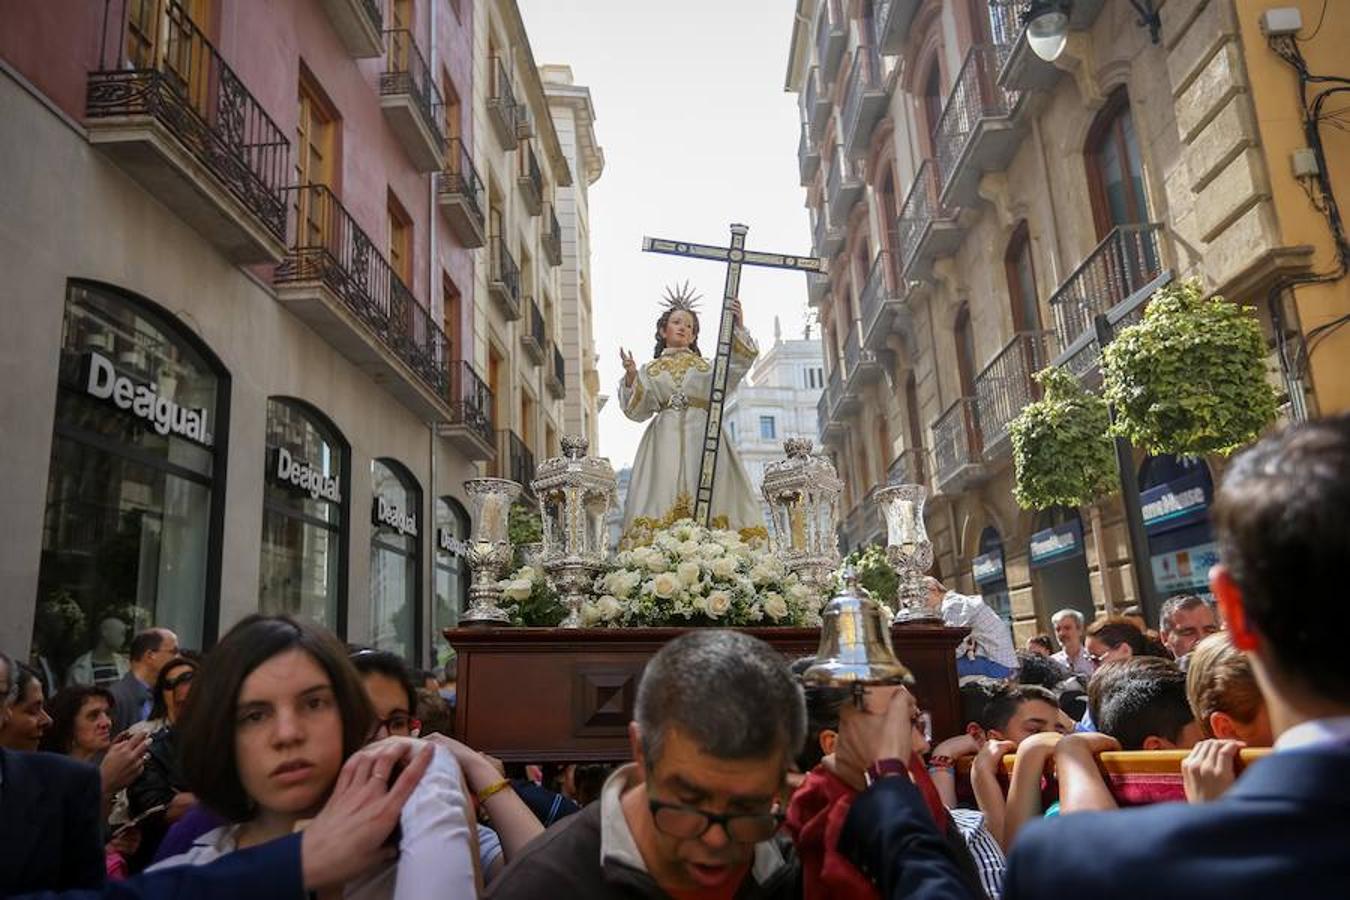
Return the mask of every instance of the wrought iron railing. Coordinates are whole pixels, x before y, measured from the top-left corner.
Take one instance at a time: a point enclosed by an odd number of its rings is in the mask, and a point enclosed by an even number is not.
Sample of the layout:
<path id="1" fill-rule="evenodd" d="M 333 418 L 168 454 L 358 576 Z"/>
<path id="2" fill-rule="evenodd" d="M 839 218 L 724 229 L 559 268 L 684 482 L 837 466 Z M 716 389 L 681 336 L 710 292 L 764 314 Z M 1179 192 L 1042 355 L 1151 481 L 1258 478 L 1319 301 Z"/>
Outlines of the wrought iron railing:
<path id="1" fill-rule="evenodd" d="M 1001 61 L 1000 48 L 989 45 L 971 46 L 944 107 L 936 131 L 936 151 L 938 165 L 944 187 L 951 180 L 963 153 L 981 120 L 1010 115 L 1020 94 L 1000 87 L 997 81 Z"/>
<path id="2" fill-rule="evenodd" d="M 920 448 L 912 447 L 901 452 L 892 462 L 888 468 L 887 475 L 888 483 L 913 483 L 922 484 L 926 481 L 924 451 Z"/>
<path id="3" fill-rule="evenodd" d="M 566 390 L 565 359 L 555 343 L 552 347 L 552 376 L 555 386 L 556 393 L 560 396 L 564 396 Z"/>
<path id="4" fill-rule="evenodd" d="M 873 4 L 873 16 L 872 21 L 873 31 L 871 38 L 874 45 L 879 48 L 885 45 L 890 23 L 890 17 L 895 0 L 876 0 Z"/>
<path id="5" fill-rule="evenodd" d="M 841 191 L 846 188 L 856 188 L 859 196 L 861 196 L 861 165 L 849 160 L 842 144 L 835 143 L 831 148 L 829 157 L 830 167 L 827 179 L 827 197 L 830 208 L 834 208 L 835 202 Z"/>
<path id="6" fill-rule="evenodd" d="M 552 202 L 546 202 L 544 206 L 544 228 L 541 238 L 543 249 L 554 265 L 560 265 L 562 252 L 562 240 L 561 227 L 556 214 L 556 208 Z"/>
<path id="7" fill-rule="evenodd" d="M 276 270 L 275 281 L 278 285 L 310 281 L 320 282 L 343 302 L 372 333 L 398 358 L 408 365 L 439 396 L 446 396 L 447 383 L 448 343 L 442 330 L 391 267 L 369 236 L 361 229 L 327 186 L 315 184 L 288 188 L 295 211 L 295 233 L 290 250 Z"/>
<path id="8" fill-rule="evenodd" d="M 1055 316 L 1055 326 L 1061 350 L 1066 348 L 1084 333 L 1092 329 L 1095 315 L 1106 312 L 1157 277 L 1162 272 L 1159 239 L 1161 225 L 1153 223 L 1117 226 L 1068 277 L 1051 296 L 1050 304 Z"/>
<path id="9" fill-rule="evenodd" d="M 863 334 L 870 334 L 887 300 L 893 296 L 889 286 L 892 263 L 889 250 L 882 250 L 876 256 L 870 269 L 860 300 L 863 329 Z"/>
<path id="10" fill-rule="evenodd" d="M 504 238 L 495 235 L 490 241 L 490 266 L 489 277 L 491 281 L 503 285 L 511 303 L 518 311 L 521 295 L 519 266 L 509 252 Z"/>
<path id="11" fill-rule="evenodd" d="M 492 92 L 489 100 L 503 107 L 510 109 L 514 119 L 514 111 L 518 106 L 514 93 L 508 69 L 504 60 L 499 56 L 494 56 L 491 61 L 491 69 L 493 76 L 491 88 Z"/>
<path id="12" fill-rule="evenodd" d="M 798 151 L 800 183 L 807 186 L 818 170 L 821 161 L 819 148 L 811 136 L 808 122 L 803 121 L 801 125 Z"/>
<path id="13" fill-rule="evenodd" d="M 535 467 L 534 455 L 522 438 L 510 429 L 503 429 L 498 432 L 498 450 L 497 469 L 499 476 L 522 484 L 527 493 L 532 493 L 531 483 L 534 479 Z"/>
<path id="14" fill-rule="evenodd" d="M 853 322 L 844 342 L 844 377 L 849 378 L 854 374 L 861 360 L 861 352 L 859 336 L 860 326 L 859 322 Z"/>
<path id="15" fill-rule="evenodd" d="M 805 89 L 806 111 L 809 132 L 813 140 L 821 141 L 830 119 L 830 101 L 822 83 L 818 66 L 812 66 L 807 76 Z"/>
<path id="16" fill-rule="evenodd" d="M 527 142 L 518 154 L 520 161 L 520 177 L 528 179 L 536 196 L 542 197 L 543 187 L 543 176 L 532 143 Z"/>
<path id="17" fill-rule="evenodd" d="M 471 429 L 487 444 L 493 444 L 493 392 L 467 361 L 455 360 L 449 364 L 449 386 L 448 401 L 452 412 L 451 422 Z"/>
<path id="18" fill-rule="evenodd" d="M 840 33 L 847 25 L 840 0 L 826 0 L 823 6 L 818 24 L 816 39 L 817 59 L 823 84 L 829 84 L 833 79 L 834 74 L 833 69 L 838 60 L 831 60 L 829 46 L 832 39 L 838 40 L 846 36 Z"/>
<path id="19" fill-rule="evenodd" d="M 880 56 L 873 46 L 860 45 L 855 48 L 853 60 L 845 91 L 845 102 L 843 112 L 843 131 L 851 144 L 857 127 L 864 94 L 882 90 L 881 77 L 882 69 Z"/>
<path id="20" fill-rule="evenodd" d="M 473 164 L 468 148 L 460 137 L 449 140 L 445 166 L 438 176 L 438 191 L 443 194 L 461 195 L 481 224 L 484 218 L 483 203 L 483 183 Z"/>
<path id="21" fill-rule="evenodd" d="M 940 202 L 935 167 L 931 160 L 925 160 L 919 169 L 908 194 L 903 202 L 896 229 L 896 244 L 901 255 L 901 272 L 907 271 L 913 262 L 926 232 L 936 218 L 950 218 L 950 212 Z"/>
<path id="22" fill-rule="evenodd" d="M 1048 365 L 1051 333 L 1047 331 L 1019 332 L 1014 338 L 975 379 L 978 419 L 985 453 L 992 453 L 1008 437 L 1009 425 L 1025 406 L 1038 397 L 1039 390 L 1031 376 Z"/>
<path id="23" fill-rule="evenodd" d="M 547 336 L 544 318 L 537 302 L 531 296 L 526 304 L 529 310 L 529 319 L 527 335 L 533 341 L 537 351 L 542 354 L 547 345 Z"/>
<path id="24" fill-rule="evenodd" d="M 1022 16 L 1027 4 L 1026 0 L 988 0 L 991 44 L 1000 49 L 999 58 L 1000 70 L 1020 39 L 1024 29 Z"/>
<path id="25" fill-rule="evenodd" d="M 185 10 L 175 1 L 164 5 L 158 40 L 149 44 L 132 44 L 122 15 L 106 18 L 98 70 L 89 74 L 85 109 L 89 120 L 149 115 L 162 125 L 228 189 L 280 242 L 286 239 L 287 213 L 285 185 L 290 173 L 289 141 Z"/>
<path id="26" fill-rule="evenodd" d="M 826 394 L 828 398 L 830 412 L 833 413 L 839 402 L 842 397 L 843 391 L 843 384 L 840 367 L 837 364 L 830 372 L 827 379 Z"/>
<path id="27" fill-rule="evenodd" d="M 382 14 L 378 0 L 360 0 L 362 11 L 371 25 L 373 25 L 378 31 L 383 31 L 383 19 Z"/>
<path id="28" fill-rule="evenodd" d="M 425 125 L 434 135 L 438 143 L 445 143 L 440 112 L 443 102 L 426 63 L 410 31 L 404 28 L 384 31 L 386 46 L 386 68 L 380 78 L 380 90 L 382 95 L 406 94 L 412 97 Z"/>
<path id="29" fill-rule="evenodd" d="M 827 430 L 830 417 L 830 401 L 827 393 L 822 392 L 817 404 L 817 413 L 818 425 L 817 432 L 818 438 L 822 440 Z"/>
<path id="30" fill-rule="evenodd" d="M 935 421 L 932 427 L 936 478 L 939 485 L 947 482 L 963 468 L 978 463 L 982 451 L 979 434 L 976 401 L 974 397 L 963 397 L 958 400 Z"/>

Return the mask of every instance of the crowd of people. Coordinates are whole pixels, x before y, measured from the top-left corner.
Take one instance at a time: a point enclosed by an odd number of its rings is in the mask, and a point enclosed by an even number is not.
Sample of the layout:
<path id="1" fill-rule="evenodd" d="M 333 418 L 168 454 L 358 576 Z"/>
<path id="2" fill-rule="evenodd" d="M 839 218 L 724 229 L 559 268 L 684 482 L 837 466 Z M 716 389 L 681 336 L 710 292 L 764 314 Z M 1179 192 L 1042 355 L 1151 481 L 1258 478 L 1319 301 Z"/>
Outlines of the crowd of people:
<path id="1" fill-rule="evenodd" d="M 1350 416 L 1285 429 L 1235 458 L 1216 496 L 1212 514 L 1223 561 L 1209 574 L 1214 602 L 1193 594 L 1169 599 L 1153 632 L 1130 611 L 1087 623 L 1077 610 L 1062 610 L 1019 652 L 990 628 L 983 603 L 930 582 L 929 608 L 971 626 L 971 640 L 962 649 L 962 724 L 955 734 L 932 734 L 932 719 L 904 686 L 803 687 L 799 677 L 814 659 L 791 662 L 746 632 L 697 628 L 669 642 L 648 663 L 637 691 L 626 765 L 508 767 L 452 737 L 455 671 L 415 672 L 389 651 L 344 645 L 324 628 L 288 617 L 253 615 L 238 623 L 203 657 L 181 648 L 171 631 L 150 628 L 132 638 L 126 670 L 109 683 L 71 684 L 51 694 L 40 672 L 0 654 L 0 892 L 13 895 L 155 897 L 426 897 L 747 898 L 1008 898 L 1136 893 L 1166 897 L 1336 894 L 1350 883 L 1350 679 L 1336 652 L 1348 616 L 1332 590 L 1350 540 Z M 1120 751 L 1182 751 L 1180 786 L 1121 791 L 1101 763 L 1101 753 Z"/>

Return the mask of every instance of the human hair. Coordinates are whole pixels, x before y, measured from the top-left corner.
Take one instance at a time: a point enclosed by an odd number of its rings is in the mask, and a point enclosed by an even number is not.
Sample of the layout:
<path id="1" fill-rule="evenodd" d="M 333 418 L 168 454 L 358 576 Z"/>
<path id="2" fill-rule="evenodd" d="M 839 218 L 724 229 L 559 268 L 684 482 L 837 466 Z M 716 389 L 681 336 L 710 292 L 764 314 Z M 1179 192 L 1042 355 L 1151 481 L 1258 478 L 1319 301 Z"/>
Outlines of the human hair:
<path id="1" fill-rule="evenodd" d="M 1145 739 L 1153 735 L 1176 744 L 1183 729 L 1195 718 L 1186 697 L 1186 676 L 1173 661 L 1150 656 L 1141 656 L 1104 665 L 1089 682 L 1089 707 L 1098 730 L 1116 739 L 1126 751 L 1143 749 Z"/>
<path id="2" fill-rule="evenodd" d="M 1170 632 L 1173 626 L 1173 617 L 1177 612 L 1201 607 L 1210 608 L 1210 603 L 1200 596 L 1193 594 L 1183 594 L 1170 597 L 1162 605 L 1159 617 L 1159 630 L 1164 635 Z"/>
<path id="3" fill-rule="evenodd" d="M 406 709 L 410 715 L 415 713 L 417 706 L 417 688 L 412 679 L 411 671 L 403 658 L 389 651 L 373 649 L 360 649 L 350 655 L 351 663 L 361 675 L 379 674 L 398 682 L 404 692 L 407 699 Z"/>
<path id="4" fill-rule="evenodd" d="M 31 684 L 35 682 L 42 686 L 42 680 L 37 671 L 28 665 L 11 658 L 10 662 L 11 692 L 11 702 L 20 702 Z"/>
<path id="5" fill-rule="evenodd" d="M 164 633 L 162 629 L 152 628 L 137 633 L 131 640 L 129 652 L 131 661 L 138 661 L 144 658 L 146 654 L 160 650 L 164 642 Z"/>
<path id="6" fill-rule="evenodd" d="M 802 687 L 806 712 L 806 732 L 796 755 L 795 762 L 797 770 L 803 773 L 808 772 L 819 764 L 824 755 L 819 742 L 820 732 L 826 730 L 839 731 L 840 708 L 852 697 L 850 689 L 821 685 L 807 684 Z M 817 661 L 814 655 L 795 659 L 789 669 L 797 679 Z"/>
<path id="7" fill-rule="evenodd" d="M 985 696 L 980 718 L 975 720 L 980 727 L 986 731 L 992 730 L 1005 731 L 1013 717 L 1024 703 L 1036 700 L 1043 701 L 1058 710 L 1057 698 L 1053 692 L 1039 685 L 999 682 L 985 686 Z"/>
<path id="8" fill-rule="evenodd" d="M 703 752 L 720 759 L 739 760 L 782 754 L 784 767 L 802 744 L 807 724 L 802 692 L 781 655 L 761 640 L 737 631 L 718 629 L 695 629 L 666 643 L 647 664 L 637 691 L 635 718 L 640 730 L 642 753 L 649 768 L 659 761 L 666 735 L 673 727 L 694 741 Z"/>
<path id="9" fill-rule="evenodd" d="M 3 666 L 5 674 L 6 691 L 0 695 L 0 709 L 11 703 L 17 698 L 16 687 L 16 668 L 14 660 L 5 653 L 0 652 L 0 666 Z"/>
<path id="10" fill-rule="evenodd" d="M 101 686 L 85 685 L 76 685 L 60 689 L 46 704 L 51 723 L 41 737 L 38 747 L 40 751 L 69 754 L 74 746 L 76 721 L 85 704 L 91 699 L 100 698 L 107 701 L 109 712 L 115 707 L 115 701 L 111 692 Z"/>
<path id="11" fill-rule="evenodd" d="M 1024 686 L 1038 686 L 1057 692 L 1058 685 L 1071 676 L 1071 671 L 1057 660 L 1024 651 L 1017 651 L 1019 667 L 1016 677 L 1017 682 Z"/>
<path id="12" fill-rule="evenodd" d="M 434 734 L 453 736 L 453 714 L 448 701 L 437 692 L 424 688 L 417 688 L 417 702 L 415 708 L 411 711 L 415 718 L 421 722 L 420 736 L 424 737 Z"/>
<path id="13" fill-rule="evenodd" d="M 196 674 L 200 665 L 196 659 L 182 655 L 175 657 L 162 667 L 158 675 L 153 689 L 152 706 L 149 718 L 153 720 L 166 718 L 168 713 L 167 706 L 164 696 L 169 689 L 169 676 L 174 670 L 189 667 Z"/>
<path id="14" fill-rule="evenodd" d="M 1085 638 L 1096 638 L 1112 649 L 1124 643 L 1129 645 L 1134 656 L 1142 655 L 1146 652 L 1147 642 L 1144 633 L 1134 624 L 1121 616 L 1097 618 L 1087 629 Z"/>
<path id="15" fill-rule="evenodd" d="M 1210 722 L 1210 715 L 1215 712 L 1225 713 L 1245 725 L 1254 722 L 1265 704 L 1247 656 L 1233 645 L 1231 638 L 1226 632 L 1218 632 L 1200 641 L 1190 655 L 1186 675 L 1186 695 L 1193 713 L 1206 737 L 1215 738 Z"/>
<path id="16" fill-rule="evenodd" d="M 1028 639 L 1028 643 L 1041 647 L 1049 653 L 1054 651 L 1054 645 L 1049 635 L 1041 633 L 1035 635 Z"/>
<path id="17" fill-rule="evenodd" d="M 374 728 L 374 714 L 360 677 L 348 659 L 346 650 L 330 632 L 315 624 L 289 617 L 254 614 L 243 619 L 206 655 L 178 726 L 182 773 L 190 789 L 204 804 L 231 822 L 245 822 L 255 809 L 239 778 L 235 749 L 236 709 L 242 684 L 253 671 L 276 655 L 299 649 L 309 655 L 327 674 L 342 723 L 342 752 L 344 760 L 366 743 Z"/>
<path id="18" fill-rule="evenodd" d="M 699 316 L 694 310 L 682 308 L 667 308 L 658 319 L 656 324 L 654 358 L 660 358 L 666 348 L 665 338 L 663 332 L 674 312 L 685 312 L 691 317 L 692 321 L 693 338 L 688 349 L 696 355 L 701 355 L 697 341 L 700 329 Z"/>
<path id="19" fill-rule="evenodd" d="M 1060 622 L 1067 618 L 1072 618 L 1077 624 L 1081 632 L 1085 627 L 1085 618 L 1079 610 L 1071 608 L 1064 608 L 1055 612 L 1051 617 L 1051 621 L 1052 627 L 1056 627 Z"/>
<path id="20" fill-rule="evenodd" d="M 575 801 L 578 806 L 585 807 L 600 797 L 604 783 L 614 770 L 614 766 L 603 763 L 596 764 L 577 764 L 573 772 L 573 784 L 575 791 Z"/>

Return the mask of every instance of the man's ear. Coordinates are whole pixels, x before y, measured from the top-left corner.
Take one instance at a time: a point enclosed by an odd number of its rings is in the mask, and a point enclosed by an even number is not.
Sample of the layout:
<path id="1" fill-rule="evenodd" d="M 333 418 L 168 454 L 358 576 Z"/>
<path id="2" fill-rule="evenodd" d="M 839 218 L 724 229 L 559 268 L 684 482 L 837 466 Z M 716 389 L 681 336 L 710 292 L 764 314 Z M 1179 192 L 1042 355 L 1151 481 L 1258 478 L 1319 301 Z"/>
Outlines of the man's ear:
<path id="1" fill-rule="evenodd" d="M 834 753 L 838 737 L 838 731 L 831 729 L 822 729 L 818 734 L 818 743 L 821 750 L 824 755 L 829 755 Z"/>
<path id="2" fill-rule="evenodd" d="M 965 733 L 975 740 L 982 747 L 988 738 L 984 730 L 975 722 L 969 722 L 965 728 Z"/>
<path id="3" fill-rule="evenodd" d="M 645 778 L 646 766 L 642 748 L 641 731 L 639 724 L 635 720 L 629 722 L 628 733 L 630 745 L 630 752 L 635 763 L 639 779 Z"/>
<path id="4" fill-rule="evenodd" d="M 1258 639 L 1247 618 L 1242 602 L 1241 591 L 1226 566 L 1221 563 L 1211 567 L 1209 574 L 1210 587 L 1220 609 L 1234 646 L 1243 651 L 1250 651 L 1258 648 Z"/>
<path id="5" fill-rule="evenodd" d="M 1233 717 L 1225 712 L 1215 711 L 1209 714 L 1209 727 L 1215 738 L 1222 739 L 1238 739 L 1237 729 Z"/>

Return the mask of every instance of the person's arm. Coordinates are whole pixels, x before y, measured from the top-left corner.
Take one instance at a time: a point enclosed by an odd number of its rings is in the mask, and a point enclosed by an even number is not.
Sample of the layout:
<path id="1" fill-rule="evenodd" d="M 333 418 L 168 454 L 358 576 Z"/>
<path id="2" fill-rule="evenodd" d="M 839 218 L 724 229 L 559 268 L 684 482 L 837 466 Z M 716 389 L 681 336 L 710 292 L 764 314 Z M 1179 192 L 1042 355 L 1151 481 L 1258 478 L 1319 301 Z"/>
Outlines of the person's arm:
<path id="1" fill-rule="evenodd" d="M 481 884 L 478 868 L 476 829 L 471 821 L 470 804 L 464 792 L 460 769 L 450 751 L 444 747 L 435 749 L 435 756 L 426 775 L 403 807 L 400 819 L 401 834 L 394 900 L 415 900 L 434 897 L 476 897 Z"/>
<path id="2" fill-rule="evenodd" d="M 515 858 L 527 843 L 545 830 L 540 821 L 509 784 L 505 789 L 491 790 L 491 795 L 481 802 L 502 845 L 502 857 L 508 862 Z M 476 796 L 499 785 L 505 780 L 487 757 L 458 741 L 440 734 L 427 739 L 448 747 L 463 770 L 470 790 Z"/>
<path id="3" fill-rule="evenodd" d="M 946 761 L 954 762 L 959 758 L 973 756 L 979 751 L 978 742 L 968 734 L 963 733 L 940 742 L 930 753 L 929 775 L 942 800 L 943 804 L 949 808 L 957 806 L 955 766 Z M 935 766 L 931 761 L 943 761 Z"/>
<path id="4" fill-rule="evenodd" d="M 656 413 L 657 405 L 654 395 L 646 381 L 645 367 L 637 364 L 631 355 L 621 350 L 626 375 L 620 379 L 618 389 L 619 405 L 625 416 L 634 422 L 643 422 Z"/>
<path id="5" fill-rule="evenodd" d="M 1096 753 L 1120 750 L 1120 743 L 1108 735 L 1095 732 L 1068 734 L 1056 745 L 1055 755 L 1061 814 L 1118 809 L 1118 805 L 1106 785 L 1097 766 Z"/>
<path id="6" fill-rule="evenodd" d="M 1004 795 L 999 778 L 1003 757 L 1017 748 L 1015 742 L 989 740 L 976 756 L 971 769 L 971 785 L 978 806 L 985 818 L 986 828 L 1001 847 L 1006 847 L 1003 837 L 1005 826 L 1007 800 Z"/>
<path id="7" fill-rule="evenodd" d="M 1041 789 L 1042 779 L 1047 761 L 1052 758 L 1054 748 L 1062 736 L 1054 732 L 1044 732 L 1027 737 L 1018 747 L 1006 806 L 1006 813 L 1000 841 L 1006 852 L 1010 850 L 1018 830 L 1028 821 L 1042 814 Z"/>
<path id="8" fill-rule="evenodd" d="M 1239 752 L 1247 745 L 1241 740 L 1208 739 L 1196 744 L 1181 765 L 1185 795 L 1188 803 L 1197 804 L 1209 802 L 1221 796 L 1236 780 L 1236 762 Z"/>

